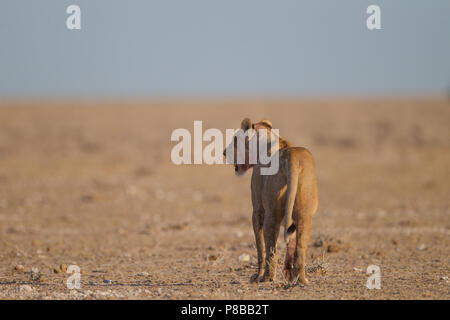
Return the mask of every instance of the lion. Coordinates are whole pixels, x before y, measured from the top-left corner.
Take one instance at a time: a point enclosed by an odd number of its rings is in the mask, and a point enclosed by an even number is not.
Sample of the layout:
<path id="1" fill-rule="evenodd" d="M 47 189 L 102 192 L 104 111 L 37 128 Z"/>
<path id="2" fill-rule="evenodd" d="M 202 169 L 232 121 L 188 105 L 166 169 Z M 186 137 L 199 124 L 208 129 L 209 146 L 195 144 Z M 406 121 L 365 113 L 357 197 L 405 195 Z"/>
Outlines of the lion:
<path id="1" fill-rule="evenodd" d="M 259 282 L 274 281 L 276 276 L 277 260 L 277 249 L 276 244 L 281 224 L 284 218 L 284 238 L 287 243 L 283 275 L 291 283 L 295 283 L 299 280 L 305 286 L 308 282 L 305 272 L 306 251 L 310 237 L 312 218 L 318 207 L 318 194 L 315 164 L 312 154 L 305 148 L 292 146 L 289 142 L 278 135 L 271 135 L 272 123 L 267 119 L 254 124 L 248 117 L 241 121 L 241 128 L 245 133 L 245 162 L 239 165 L 236 160 L 237 148 L 236 138 L 223 151 L 224 157 L 233 148 L 235 171 L 236 175 L 244 175 L 249 169 L 253 169 L 251 180 L 251 197 L 253 209 L 252 221 L 257 251 L 258 271 L 250 277 L 250 282 Z M 267 139 L 270 156 L 279 156 L 279 169 L 274 175 L 261 175 L 261 169 L 265 166 L 258 161 L 254 164 L 249 163 L 249 146 L 252 139 Z M 279 139 L 278 150 L 270 150 L 271 136 Z M 260 132 L 268 132 L 263 136 Z"/>

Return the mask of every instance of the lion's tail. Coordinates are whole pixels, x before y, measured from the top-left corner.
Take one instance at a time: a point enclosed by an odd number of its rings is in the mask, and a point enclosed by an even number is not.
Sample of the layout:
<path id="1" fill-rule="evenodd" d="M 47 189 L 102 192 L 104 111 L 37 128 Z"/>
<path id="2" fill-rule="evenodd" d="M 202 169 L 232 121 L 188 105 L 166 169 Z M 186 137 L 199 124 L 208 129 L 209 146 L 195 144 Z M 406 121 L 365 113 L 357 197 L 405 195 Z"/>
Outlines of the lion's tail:
<path id="1" fill-rule="evenodd" d="M 285 219 L 284 240 L 288 243 L 291 236 L 295 231 L 295 226 L 293 222 L 293 209 L 297 193 L 300 169 L 295 156 L 291 150 L 287 159 L 286 178 L 287 176 L 287 192 L 286 190 L 287 197 L 285 207 Z"/>

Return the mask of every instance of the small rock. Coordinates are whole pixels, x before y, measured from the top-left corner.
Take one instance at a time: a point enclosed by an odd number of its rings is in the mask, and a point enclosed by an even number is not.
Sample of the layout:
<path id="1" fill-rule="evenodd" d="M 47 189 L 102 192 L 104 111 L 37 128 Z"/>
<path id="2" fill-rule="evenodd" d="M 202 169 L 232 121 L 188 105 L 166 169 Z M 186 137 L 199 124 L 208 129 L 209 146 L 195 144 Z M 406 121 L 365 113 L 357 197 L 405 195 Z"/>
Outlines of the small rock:
<path id="1" fill-rule="evenodd" d="M 250 260 L 250 255 L 249 255 L 245 253 L 243 254 L 241 254 L 238 258 L 239 261 L 242 262 L 249 262 Z"/>
<path id="2" fill-rule="evenodd" d="M 431 292 L 427 290 L 428 291 L 424 291 L 422 294 L 423 297 L 431 297 L 432 295 L 432 293 Z"/>
<path id="3" fill-rule="evenodd" d="M 183 222 L 185 223 L 173 224 L 168 226 L 167 229 L 172 230 L 182 230 L 186 228 L 188 224 L 187 222 Z"/>
<path id="4" fill-rule="evenodd" d="M 422 243 L 423 244 L 419 244 L 416 248 L 416 250 L 421 251 L 423 251 L 427 249 L 427 246 L 426 245 Z"/>
<path id="5" fill-rule="evenodd" d="M 145 277 L 149 276 L 149 273 L 147 272 L 140 272 L 136 274 L 138 275 L 136 276 L 141 276 Z"/>
<path id="6" fill-rule="evenodd" d="M 323 246 L 323 242 L 322 239 L 319 239 L 315 241 L 313 245 L 315 246 L 313 247 L 321 247 Z"/>
<path id="7" fill-rule="evenodd" d="M 24 272 L 24 266 L 22 265 L 16 265 L 14 268 L 15 271 L 20 272 Z"/>
<path id="8" fill-rule="evenodd" d="M 105 280 L 104 278 L 103 283 L 110 284 L 112 283 L 112 280 L 106 279 Z"/>
<path id="9" fill-rule="evenodd" d="M 235 232 L 236 237 L 238 238 L 242 238 L 244 234 L 243 233 L 242 231 L 238 230 Z"/>
<path id="10" fill-rule="evenodd" d="M 38 247 L 40 244 L 41 243 L 37 240 L 33 240 L 32 242 L 32 246 Z"/>
<path id="11" fill-rule="evenodd" d="M 60 268 L 61 272 L 66 273 L 67 269 L 67 265 L 63 263 L 64 264 L 61 264 L 59 268 Z"/>
<path id="12" fill-rule="evenodd" d="M 33 288 L 29 285 L 22 285 L 20 286 L 19 286 L 18 290 L 19 292 L 23 292 L 28 293 L 33 291 Z"/>
<path id="13" fill-rule="evenodd" d="M 357 272 L 362 272 L 362 269 L 354 267 L 353 270 Z"/>
<path id="14" fill-rule="evenodd" d="M 385 254 L 381 251 L 377 251 L 373 252 L 374 255 L 378 257 L 383 257 L 384 255 Z"/>
<path id="15" fill-rule="evenodd" d="M 336 253 L 340 251 L 340 250 L 339 246 L 338 246 L 334 244 L 329 244 L 327 248 L 327 252 L 332 253 Z"/>
<path id="16" fill-rule="evenodd" d="M 214 261 L 218 259 L 218 256 L 213 254 L 209 255 L 208 255 L 207 259 L 209 260 L 207 261 Z"/>

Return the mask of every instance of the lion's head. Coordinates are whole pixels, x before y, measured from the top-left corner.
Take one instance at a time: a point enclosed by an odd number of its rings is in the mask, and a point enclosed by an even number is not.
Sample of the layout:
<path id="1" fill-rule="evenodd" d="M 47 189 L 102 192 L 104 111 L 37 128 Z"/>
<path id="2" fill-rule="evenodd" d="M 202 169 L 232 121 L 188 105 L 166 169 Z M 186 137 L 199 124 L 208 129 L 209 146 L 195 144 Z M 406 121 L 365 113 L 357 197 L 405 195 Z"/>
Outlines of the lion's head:
<path id="1" fill-rule="evenodd" d="M 256 162 L 257 156 L 257 144 L 260 134 L 260 129 L 270 130 L 273 126 L 269 120 L 263 120 L 260 122 L 255 124 L 248 118 L 244 118 L 241 123 L 241 130 L 240 130 L 234 134 L 232 141 L 224 150 L 223 155 L 227 158 L 227 162 L 235 165 L 234 166 L 235 174 L 239 176 L 244 175 L 249 169 L 253 167 Z M 254 143 L 255 148 L 251 150 L 255 152 L 250 153 L 251 148 L 250 147 Z"/>

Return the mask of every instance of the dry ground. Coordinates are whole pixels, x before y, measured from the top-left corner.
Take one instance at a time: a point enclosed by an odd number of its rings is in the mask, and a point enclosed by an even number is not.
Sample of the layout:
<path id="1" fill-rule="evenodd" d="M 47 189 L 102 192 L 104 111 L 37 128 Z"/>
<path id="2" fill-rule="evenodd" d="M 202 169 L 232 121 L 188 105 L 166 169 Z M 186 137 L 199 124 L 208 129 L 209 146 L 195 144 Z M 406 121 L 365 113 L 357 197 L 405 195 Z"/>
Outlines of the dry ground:
<path id="1" fill-rule="evenodd" d="M 0 299 L 36 299 L 122 298 L 155 299 L 203 298 L 249 299 L 450 299 L 450 200 L 450 102 L 436 99 L 411 100 L 340 101 L 278 101 L 111 103 L 38 103 L 4 104 L 0 106 Z M 256 253 L 251 226 L 250 173 L 240 179 L 234 176 L 233 167 L 222 165 L 175 166 L 170 160 L 172 130 L 179 128 L 193 129 L 193 120 L 203 120 L 203 128 L 237 128 L 245 115 L 257 120 L 269 118 L 282 135 L 297 145 L 308 147 L 315 157 L 319 182 L 320 207 L 314 219 L 308 258 L 309 287 L 286 286 L 280 273 L 276 283 L 253 285 L 248 281 L 255 268 Z M 56 269 L 62 264 L 77 264 L 82 270 L 80 291 L 67 289 L 65 283 L 69 275 Z M 366 269 L 372 263 L 381 267 L 382 287 L 379 291 L 366 289 Z M 250 254 L 250 261 L 239 261 L 241 254 Z M 279 241 L 280 257 L 284 256 L 284 244 Z"/>

